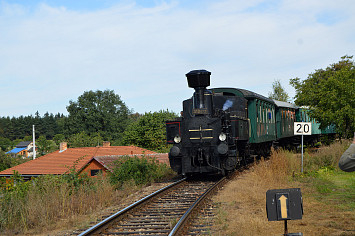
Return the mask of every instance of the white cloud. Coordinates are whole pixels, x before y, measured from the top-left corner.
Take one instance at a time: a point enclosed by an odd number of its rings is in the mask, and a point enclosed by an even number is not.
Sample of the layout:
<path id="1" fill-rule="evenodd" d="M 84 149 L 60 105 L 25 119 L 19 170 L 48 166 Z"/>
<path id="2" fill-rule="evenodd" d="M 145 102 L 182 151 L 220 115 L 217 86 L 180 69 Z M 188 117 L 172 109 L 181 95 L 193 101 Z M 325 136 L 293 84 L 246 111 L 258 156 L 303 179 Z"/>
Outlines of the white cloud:
<path id="1" fill-rule="evenodd" d="M 212 72 L 212 86 L 225 86 L 245 88 L 266 95 L 271 89 L 273 80 L 279 79 L 292 96 L 294 92 L 288 84 L 289 79 L 295 77 L 304 78 L 316 69 L 322 68 L 337 61 L 345 54 L 353 55 L 355 39 L 353 31 L 355 19 L 353 15 L 355 4 L 351 1 L 343 1 L 339 4 L 332 1 L 283 1 L 270 4 L 266 1 L 225 1 L 194 8 L 190 8 L 178 2 L 163 2 L 153 7 L 145 8 L 131 2 L 118 4 L 110 8 L 87 12 L 74 11 L 64 7 L 55 8 L 43 3 L 31 9 L 25 6 L 2 3 L 0 7 L 0 96 L 1 115 L 28 115 L 39 110 L 41 114 L 47 112 L 63 112 L 70 99 L 74 100 L 86 90 L 107 89 L 114 89 L 129 107 L 139 112 L 152 111 L 167 108 L 180 112 L 182 99 L 191 96 L 192 90 L 187 87 L 185 73 L 193 69 L 206 69 Z M 319 20 L 321 15 L 327 14 L 332 9 L 332 20 Z"/>

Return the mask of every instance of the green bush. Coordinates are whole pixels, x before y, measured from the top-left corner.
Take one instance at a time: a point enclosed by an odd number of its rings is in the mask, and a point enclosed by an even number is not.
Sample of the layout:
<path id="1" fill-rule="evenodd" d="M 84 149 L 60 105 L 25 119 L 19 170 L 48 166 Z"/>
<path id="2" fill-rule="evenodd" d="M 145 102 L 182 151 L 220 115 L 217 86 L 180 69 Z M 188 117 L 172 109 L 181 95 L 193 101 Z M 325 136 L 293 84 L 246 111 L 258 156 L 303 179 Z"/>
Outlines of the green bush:
<path id="1" fill-rule="evenodd" d="M 7 169 L 12 167 L 23 163 L 29 160 L 28 158 L 24 159 L 20 157 L 12 157 L 11 155 L 7 154 L 4 152 L 0 150 L 0 171 Z"/>
<path id="2" fill-rule="evenodd" d="M 112 173 L 110 175 L 111 183 L 118 187 L 122 186 L 123 182 L 132 181 L 137 185 L 142 185 L 150 183 L 154 181 L 160 180 L 171 173 L 171 170 L 164 164 L 160 164 L 154 159 L 145 157 L 139 158 L 137 156 L 133 157 L 126 156 L 119 160 L 114 163 L 115 166 Z"/>

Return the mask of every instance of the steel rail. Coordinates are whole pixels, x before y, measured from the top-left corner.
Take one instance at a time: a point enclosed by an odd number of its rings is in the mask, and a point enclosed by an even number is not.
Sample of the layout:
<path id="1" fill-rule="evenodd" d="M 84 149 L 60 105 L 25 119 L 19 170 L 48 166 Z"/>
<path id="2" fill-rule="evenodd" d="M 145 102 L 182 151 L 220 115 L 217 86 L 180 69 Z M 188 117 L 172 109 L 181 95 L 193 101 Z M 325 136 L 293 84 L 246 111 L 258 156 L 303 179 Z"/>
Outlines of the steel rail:
<path id="1" fill-rule="evenodd" d="M 125 208 L 114 214 L 88 229 L 80 234 L 78 235 L 81 236 L 85 236 L 90 235 L 102 229 L 111 222 L 115 219 L 121 216 L 125 213 L 148 201 L 152 198 L 165 191 L 185 181 L 188 178 L 184 178 L 159 190 L 145 197 Z"/>
<path id="2" fill-rule="evenodd" d="M 211 187 L 193 203 L 193 205 L 187 210 L 174 227 L 169 234 L 169 236 L 182 235 L 184 234 L 182 232 L 185 225 L 188 221 L 188 220 L 192 215 L 192 214 L 201 204 L 212 192 L 216 190 L 217 186 L 218 187 L 228 179 L 225 177 L 224 177 Z"/>

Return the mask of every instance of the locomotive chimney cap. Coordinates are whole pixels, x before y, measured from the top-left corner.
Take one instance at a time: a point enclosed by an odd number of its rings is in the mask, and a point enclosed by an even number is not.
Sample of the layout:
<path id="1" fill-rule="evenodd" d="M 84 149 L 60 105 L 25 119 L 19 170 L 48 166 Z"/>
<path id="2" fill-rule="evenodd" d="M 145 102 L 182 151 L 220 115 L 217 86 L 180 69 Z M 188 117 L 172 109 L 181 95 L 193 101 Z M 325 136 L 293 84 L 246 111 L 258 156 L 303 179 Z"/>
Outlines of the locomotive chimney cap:
<path id="1" fill-rule="evenodd" d="M 188 86 L 192 88 L 204 87 L 205 88 L 208 86 L 210 86 L 210 78 L 211 72 L 210 72 L 206 70 L 193 70 L 186 74 L 186 75 L 188 82 Z"/>

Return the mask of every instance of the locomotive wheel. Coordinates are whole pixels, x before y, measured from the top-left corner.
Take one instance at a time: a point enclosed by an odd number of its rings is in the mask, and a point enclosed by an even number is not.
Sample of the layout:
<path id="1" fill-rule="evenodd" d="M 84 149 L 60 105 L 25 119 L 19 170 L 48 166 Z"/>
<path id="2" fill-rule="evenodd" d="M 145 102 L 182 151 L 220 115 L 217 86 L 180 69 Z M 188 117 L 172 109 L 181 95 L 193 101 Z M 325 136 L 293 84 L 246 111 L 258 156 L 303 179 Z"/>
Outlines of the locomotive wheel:
<path id="1" fill-rule="evenodd" d="M 224 161 L 224 169 L 228 171 L 230 171 L 234 170 L 237 164 L 237 161 L 236 157 L 232 156 L 228 156 Z"/>

